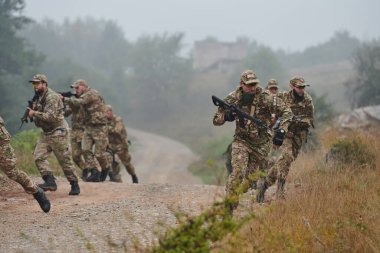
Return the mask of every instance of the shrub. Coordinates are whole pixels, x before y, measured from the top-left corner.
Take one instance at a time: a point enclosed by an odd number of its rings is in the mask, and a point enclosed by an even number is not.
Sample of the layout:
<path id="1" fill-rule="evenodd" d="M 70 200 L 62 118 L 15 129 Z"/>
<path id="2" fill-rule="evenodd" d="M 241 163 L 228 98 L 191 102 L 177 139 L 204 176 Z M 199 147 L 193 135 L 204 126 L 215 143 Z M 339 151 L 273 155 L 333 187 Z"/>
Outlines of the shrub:
<path id="1" fill-rule="evenodd" d="M 349 138 L 339 140 L 333 144 L 330 150 L 327 155 L 326 160 L 332 160 L 341 164 L 342 165 L 352 164 L 359 167 L 365 167 L 367 166 L 371 168 L 375 168 L 376 164 L 376 157 L 374 152 L 368 144 L 363 138 L 358 135 L 354 135 Z"/>

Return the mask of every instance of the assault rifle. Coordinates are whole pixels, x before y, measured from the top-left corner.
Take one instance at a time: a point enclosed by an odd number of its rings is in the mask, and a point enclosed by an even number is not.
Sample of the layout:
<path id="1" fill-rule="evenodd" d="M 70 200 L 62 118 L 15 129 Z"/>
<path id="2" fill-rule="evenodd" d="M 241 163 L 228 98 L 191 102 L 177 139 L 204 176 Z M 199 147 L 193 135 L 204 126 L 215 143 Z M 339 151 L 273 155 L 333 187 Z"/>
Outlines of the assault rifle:
<path id="1" fill-rule="evenodd" d="M 69 97 L 76 96 L 76 94 L 71 92 L 72 91 L 69 91 L 65 92 L 56 92 L 62 95 L 64 97 Z"/>
<path id="2" fill-rule="evenodd" d="M 33 103 L 38 100 L 38 95 L 39 94 L 35 93 L 31 100 L 28 100 L 28 106 L 27 106 L 28 108 L 26 109 L 21 119 L 21 124 L 19 128 L 19 130 L 21 129 L 24 123 L 28 123 L 28 121 L 29 109 L 27 109 L 29 108 L 33 108 Z M 30 122 L 33 122 L 33 118 L 29 118 Z"/>
<path id="3" fill-rule="evenodd" d="M 293 122 L 302 122 L 302 120 L 307 116 L 303 115 L 294 115 L 290 121 Z M 274 130 L 278 129 L 282 121 L 282 117 L 279 117 L 276 121 L 274 125 L 273 124 L 273 128 Z M 312 125 L 314 129 L 314 125 L 312 123 Z"/>
<path id="4" fill-rule="evenodd" d="M 244 112 L 239 109 L 234 105 L 233 104 L 229 104 L 217 97 L 213 95 L 212 98 L 214 105 L 222 108 L 226 110 L 229 110 L 236 115 L 239 119 L 240 123 L 240 127 L 245 128 L 243 119 L 245 119 L 249 120 L 253 122 L 258 126 L 265 129 L 270 130 L 268 126 L 260 120 Z"/>

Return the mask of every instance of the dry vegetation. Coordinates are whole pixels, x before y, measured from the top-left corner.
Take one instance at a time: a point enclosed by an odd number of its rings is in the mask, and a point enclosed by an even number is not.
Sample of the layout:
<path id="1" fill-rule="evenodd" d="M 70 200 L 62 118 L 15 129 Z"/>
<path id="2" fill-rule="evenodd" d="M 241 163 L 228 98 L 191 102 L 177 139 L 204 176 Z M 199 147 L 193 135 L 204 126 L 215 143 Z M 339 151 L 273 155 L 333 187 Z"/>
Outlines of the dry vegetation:
<path id="1" fill-rule="evenodd" d="M 227 238 L 212 251 L 215 252 L 237 252 L 236 248 L 241 252 L 380 252 L 380 178 L 379 161 L 380 149 L 379 135 L 374 131 L 347 133 L 332 130 L 325 133 L 321 138 L 326 149 L 343 140 L 348 143 L 353 143 L 356 148 L 339 163 L 325 164 L 324 150 L 318 153 L 302 154 L 297 161 L 293 164 L 288 182 L 288 194 L 285 202 L 273 202 L 243 228 L 237 233 Z M 368 160 L 367 166 L 357 162 L 358 155 L 364 152 L 370 154 L 367 158 L 373 161 Z"/>

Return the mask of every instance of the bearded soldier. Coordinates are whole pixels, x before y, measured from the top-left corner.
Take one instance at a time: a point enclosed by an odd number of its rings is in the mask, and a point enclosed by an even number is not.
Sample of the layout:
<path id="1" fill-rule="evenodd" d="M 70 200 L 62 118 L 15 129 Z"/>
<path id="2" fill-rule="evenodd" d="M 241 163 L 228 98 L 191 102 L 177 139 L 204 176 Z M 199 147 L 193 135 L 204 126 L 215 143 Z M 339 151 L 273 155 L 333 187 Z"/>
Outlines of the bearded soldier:
<path id="1" fill-rule="evenodd" d="M 82 79 L 78 79 L 71 87 L 75 89 L 77 97 L 65 97 L 61 96 L 64 102 L 70 106 L 78 108 L 81 107 L 84 109 L 84 123 L 85 129 L 82 147 L 83 147 L 83 153 L 86 165 L 86 167 L 83 171 L 82 177 L 85 181 L 92 182 L 99 182 L 106 178 L 110 169 L 110 165 L 107 158 L 106 149 L 108 145 L 108 137 L 107 120 L 105 114 L 105 106 L 104 101 L 99 92 L 89 87 L 86 81 Z M 102 171 L 98 172 L 99 164 Z M 90 177 L 87 173 L 91 173 Z"/>
<path id="2" fill-rule="evenodd" d="M 314 126 L 313 122 L 314 118 L 314 105 L 311 96 L 305 91 L 305 87 L 309 86 L 301 76 L 295 76 L 290 81 L 290 91 L 281 93 L 279 95 L 286 105 L 290 107 L 294 115 L 289 125 L 289 130 L 285 136 L 284 142 L 282 146 L 282 154 L 276 164 L 269 170 L 267 179 L 266 179 L 268 186 L 274 184 L 277 180 L 277 198 L 284 199 L 284 186 L 291 164 L 297 157 L 302 146 L 306 141 L 308 136 L 309 128 Z"/>
<path id="3" fill-rule="evenodd" d="M 34 158 L 36 165 L 42 176 L 44 183 L 39 185 L 44 191 L 56 191 L 57 187 L 56 183 L 47 159 L 49 155 L 53 152 L 62 168 L 65 175 L 71 185 L 71 190 L 68 195 L 79 195 L 80 191 L 78 182 L 78 178 L 75 173 L 75 167 L 72 158 L 71 147 L 69 138 L 68 125 L 64 117 L 64 106 L 58 94 L 48 87 L 47 77 L 42 74 L 36 74 L 30 82 L 33 84 L 34 91 L 38 96 L 38 100 L 33 103 L 33 108 L 29 108 L 28 116 L 33 119 L 36 126 L 41 128 L 43 132 L 40 139 L 37 144 L 34 151 Z"/>
<path id="4" fill-rule="evenodd" d="M 114 115 L 111 106 L 107 104 L 106 108 L 107 112 L 108 127 L 109 147 L 108 147 L 113 156 L 117 156 L 122 162 L 131 178 L 133 183 L 138 183 L 138 179 L 135 172 L 135 169 L 131 162 L 131 156 L 128 149 L 128 141 L 126 128 L 121 117 Z M 114 165 L 112 169 L 109 174 L 111 181 L 120 181 L 121 179 L 119 174 L 120 170 L 119 162 L 117 158 L 113 158 L 114 162 L 113 163 Z"/>
<path id="5" fill-rule="evenodd" d="M 239 194 L 247 190 L 248 184 L 251 180 L 258 188 L 263 187 L 264 183 L 262 174 L 267 170 L 267 160 L 270 149 L 271 136 L 271 132 L 268 127 L 260 126 L 252 121 L 234 114 L 233 111 L 219 107 L 213 119 L 213 124 L 217 126 L 222 125 L 227 121 L 236 121 L 236 126 L 234 138 L 232 145 L 232 172 L 229 176 L 226 186 L 226 192 L 231 201 L 230 207 L 232 211 L 238 204 L 239 198 Z M 287 129 L 288 124 L 287 120 L 291 118 L 291 111 L 279 99 L 277 107 L 273 107 L 273 102 L 272 95 L 268 92 L 259 87 L 259 81 L 252 70 L 246 70 L 241 75 L 239 86 L 224 99 L 226 103 L 234 106 L 249 115 L 259 120 L 267 126 L 271 124 L 271 114 L 281 115 L 285 119 L 281 124 L 281 130 L 276 133 L 272 144 L 281 146 L 284 134 Z"/>

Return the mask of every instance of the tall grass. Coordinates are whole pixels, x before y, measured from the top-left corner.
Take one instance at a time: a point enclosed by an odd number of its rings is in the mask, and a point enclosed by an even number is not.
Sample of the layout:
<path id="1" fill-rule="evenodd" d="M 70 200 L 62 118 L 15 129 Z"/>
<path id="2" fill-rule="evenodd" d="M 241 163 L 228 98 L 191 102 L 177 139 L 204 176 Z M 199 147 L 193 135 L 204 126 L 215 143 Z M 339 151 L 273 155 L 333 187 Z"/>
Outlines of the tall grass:
<path id="1" fill-rule="evenodd" d="M 353 132 L 343 136 L 334 131 L 325 134 L 321 140 L 327 141 L 330 147 L 338 143 L 356 146 L 351 155 L 347 155 L 346 159 L 351 160 L 342 166 L 329 165 L 324 163 L 324 152 L 303 155 L 293 164 L 287 186 L 287 197 L 285 202 L 274 202 L 261 213 L 257 218 L 245 225 L 238 235 L 230 238 L 225 238 L 221 246 L 212 251 L 217 252 L 236 252 L 237 246 L 240 252 L 380 252 L 380 174 L 378 157 L 380 144 L 379 135 L 367 133 Z M 376 160 L 367 160 L 365 164 L 359 156 L 360 165 L 353 160 L 357 158 L 357 151 L 364 150 L 370 154 L 367 158 Z M 298 188 L 293 186 L 296 180 Z M 376 164 L 375 168 L 370 164 Z"/>
<path id="2" fill-rule="evenodd" d="M 336 131 L 330 131 L 323 134 L 320 139 L 323 146 L 319 151 L 309 152 L 301 154 L 293 165 L 286 184 L 287 196 L 285 201 L 272 201 L 269 205 L 253 203 L 247 210 L 241 210 L 244 216 L 235 215 L 231 217 L 227 211 L 220 202 L 196 217 L 179 220 L 179 226 L 168 231 L 160 238 L 159 245 L 150 250 L 154 252 L 380 252 L 380 175 L 379 164 L 380 146 L 379 135 L 375 132 L 362 132 L 340 133 Z M 332 163 L 325 163 L 325 150 L 342 146 L 341 150 L 345 160 L 339 160 Z"/>

